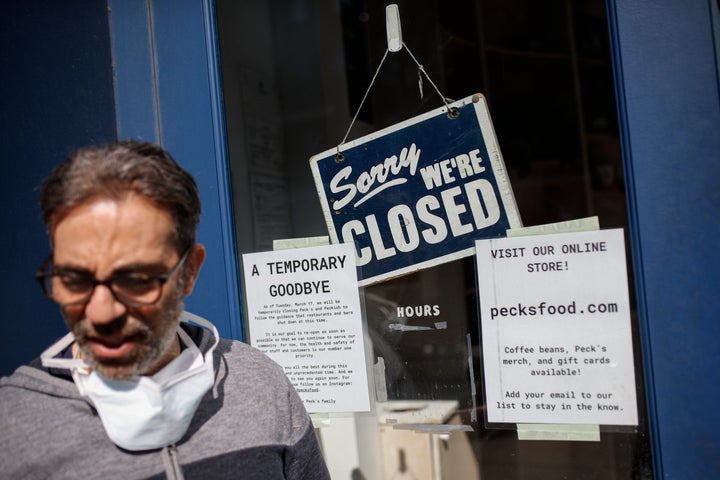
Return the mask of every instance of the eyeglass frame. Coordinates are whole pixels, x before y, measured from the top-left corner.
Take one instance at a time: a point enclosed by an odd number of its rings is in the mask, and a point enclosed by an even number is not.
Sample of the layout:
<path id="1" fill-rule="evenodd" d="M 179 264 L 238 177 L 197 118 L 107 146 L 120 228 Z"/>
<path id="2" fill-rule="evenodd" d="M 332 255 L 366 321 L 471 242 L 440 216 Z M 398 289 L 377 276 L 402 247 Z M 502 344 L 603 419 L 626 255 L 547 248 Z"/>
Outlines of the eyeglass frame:
<path id="1" fill-rule="evenodd" d="M 92 285 L 86 298 L 80 301 L 65 303 L 59 302 L 52 297 L 48 291 L 46 283 L 46 279 L 61 275 L 51 270 L 47 271 L 52 263 L 53 253 L 49 255 L 35 274 L 35 278 L 39 282 L 45 296 L 49 299 L 62 307 L 83 306 L 88 304 L 97 286 L 102 285 L 106 287 L 111 293 L 114 299 L 128 307 L 140 307 L 153 305 L 159 301 L 162 296 L 162 288 L 181 268 L 184 264 L 189 256 L 192 247 L 189 247 L 181 257 L 178 262 L 170 271 L 165 274 L 146 274 L 138 272 L 131 272 L 112 275 L 104 280 L 100 280 L 92 276 L 88 275 L 88 279 Z M 115 291 L 112 286 L 112 282 L 130 275 L 140 275 L 144 276 L 146 280 L 155 280 L 159 281 L 158 295 L 154 301 L 147 303 L 130 302 L 120 297 Z"/>

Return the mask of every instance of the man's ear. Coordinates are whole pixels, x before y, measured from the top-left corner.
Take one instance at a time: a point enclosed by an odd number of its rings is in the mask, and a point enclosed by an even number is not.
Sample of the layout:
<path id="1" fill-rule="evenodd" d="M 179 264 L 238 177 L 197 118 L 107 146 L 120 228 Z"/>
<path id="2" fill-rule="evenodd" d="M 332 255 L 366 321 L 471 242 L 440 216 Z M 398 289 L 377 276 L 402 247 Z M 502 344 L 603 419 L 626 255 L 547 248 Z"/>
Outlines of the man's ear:
<path id="1" fill-rule="evenodd" d="M 195 244 L 191 249 L 188 255 L 184 269 L 185 280 L 183 292 L 185 297 L 191 294 L 194 288 L 195 283 L 198 277 L 202 265 L 206 257 L 206 248 L 201 244 Z"/>

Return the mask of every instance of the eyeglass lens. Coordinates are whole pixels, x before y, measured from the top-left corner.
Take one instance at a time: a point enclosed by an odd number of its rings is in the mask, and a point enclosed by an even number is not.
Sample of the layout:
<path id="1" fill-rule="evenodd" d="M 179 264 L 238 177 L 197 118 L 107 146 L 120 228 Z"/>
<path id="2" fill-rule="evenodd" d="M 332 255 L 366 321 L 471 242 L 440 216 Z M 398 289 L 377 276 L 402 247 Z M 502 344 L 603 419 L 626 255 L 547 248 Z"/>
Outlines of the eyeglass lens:
<path id="1" fill-rule="evenodd" d="M 162 282 L 159 278 L 142 274 L 129 274 L 116 277 L 107 281 L 98 281 L 88 276 L 71 273 L 57 273 L 45 278 L 45 287 L 49 297 L 61 305 L 83 304 L 89 300 L 96 286 L 102 284 L 108 287 L 116 298 L 121 301 L 133 305 L 148 305 L 157 301 L 161 293 Z"/>

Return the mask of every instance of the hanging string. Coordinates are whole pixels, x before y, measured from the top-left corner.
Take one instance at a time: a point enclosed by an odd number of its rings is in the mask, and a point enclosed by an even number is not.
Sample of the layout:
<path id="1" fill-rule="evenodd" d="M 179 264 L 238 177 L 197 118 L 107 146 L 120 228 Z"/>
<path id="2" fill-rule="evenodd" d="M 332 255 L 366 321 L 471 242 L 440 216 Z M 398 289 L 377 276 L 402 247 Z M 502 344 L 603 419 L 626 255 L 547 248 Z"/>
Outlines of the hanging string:
<path id="1" fill-rule="evenodd" d="M 351 122 L 342 140 L 336 147 L 336 161 L 340 162 L 344 161 L 344 156 L 340 150 L 340 146 L 345 143 L 354 124 L 374 83 L 387 57 L 389 51 L 387 48 L 363 97 Z M 425 76 L 438 94 L 445 105 L 448 109 L 448 117 L 453 118 L 458 117 L 459 111 L 457 108 L 451 108 L 449 104 L 450 100 L 443 96 L 439 89 L 429 76 L 422 65 L 418 61 L 403 41 L 403 47 L 408 53 L 418 67 L 419 85 L 422 99 L 422 78 L 421 74 Z"/>
<path id="2" fill-rule="evenodd" d="M 389 51 L 387 48 L 376 71 L 366 91 L 348 128 L 340 144 L 338 144 L 337 148 L 336 159 L 341 162 L 344 158 L 343 154 L 340 151 L 340 145 L 344 144 L 354 124 L 371 89 L 387 57 Z"/>
<path id="3" fill-rule="evenodd" d="M 420 70 L 418 70 L 418 85 L 420 97 L 421 101 L 424 97 L 424 93 L 423 84 L 422 75 Z"/>
<path id="4" fill-rule="evenodd" d="M 403 46 L 418 67 L 419 73 L 423 74 L 434 88 L 442 100 L 446 107 L 450 110 L 449 102 L 447 98 L 445 98 L 436 85 L 429 76 L 422 65 L 418 61 L 404 42 L 403 41 Z"/>

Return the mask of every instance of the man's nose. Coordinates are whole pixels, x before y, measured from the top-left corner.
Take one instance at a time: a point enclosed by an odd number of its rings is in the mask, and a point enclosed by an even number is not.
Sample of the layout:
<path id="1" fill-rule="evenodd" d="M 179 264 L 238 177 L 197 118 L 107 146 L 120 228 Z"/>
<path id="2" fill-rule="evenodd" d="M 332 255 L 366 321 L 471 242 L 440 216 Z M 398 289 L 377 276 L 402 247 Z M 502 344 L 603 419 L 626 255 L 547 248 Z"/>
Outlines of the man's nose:
<path id="1" fill-rule="evenodd" d="M 107 285 L 96 285 L 94 290 L 85 308 L 85 315 L 93 324 L 107 324 L 115 320 L 126 312 L 127 307 L 115 297 Z"/>

